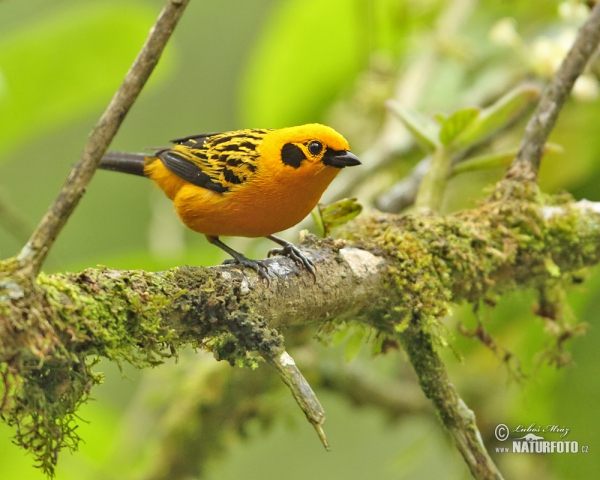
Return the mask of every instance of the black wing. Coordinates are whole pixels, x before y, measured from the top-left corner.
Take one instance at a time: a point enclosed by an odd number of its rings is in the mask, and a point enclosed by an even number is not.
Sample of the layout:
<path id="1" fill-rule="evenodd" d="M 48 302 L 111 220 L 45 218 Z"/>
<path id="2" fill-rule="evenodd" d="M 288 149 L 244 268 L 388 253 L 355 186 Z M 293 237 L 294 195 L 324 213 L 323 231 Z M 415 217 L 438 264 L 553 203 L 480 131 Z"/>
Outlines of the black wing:
<path id="1" fill-rule="evenodd" d="M 181 178 L 197 186 L 202 187 L 220 193 L 226 192 L 230 189 L 220 183 L 216 182 L 195 163 L 182 157 L 172 150 L 159 152 L 157 155 L 167 169 Z"/>

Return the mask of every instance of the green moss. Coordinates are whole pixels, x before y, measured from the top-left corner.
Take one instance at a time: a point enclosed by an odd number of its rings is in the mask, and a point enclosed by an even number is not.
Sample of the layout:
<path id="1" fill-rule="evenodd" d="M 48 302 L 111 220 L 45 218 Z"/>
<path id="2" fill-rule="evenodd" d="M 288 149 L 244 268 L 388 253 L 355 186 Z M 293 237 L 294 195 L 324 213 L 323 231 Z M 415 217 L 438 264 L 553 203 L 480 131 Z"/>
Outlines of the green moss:
<path id="1" fill-rule="evenodd" d="M 448 216 L 426 215 L 422 216 L 374 214 L 360 216 L 345 233 L 345 237 L 376 254 L 384 254 L 391 260 L 386 285 L 395 287 L 400 298 L 391 298 L 393 304 L 382 306 L 383 315 L 372 317 L 372 323 L 382 332 L 404 331 L 409 318 L 430 330 L 438 325 L 438 319 L 448 313 L 452 303 L 467 301 L 476 303 L 482 300 L 493 304 L 499 295 L 525 284 L 538 289 L 563 289 L 573 283 L 571 272 L 598 259 L 598 248 L 582 237 L 581 213 L 567 206 L 573 200 L 567 195 L 550 196 L 542 195 L 535 184 L 504 181 L 492 194 L 488 200 L 475 209 Z M 552 218 L 551 225 L 542 215 L 541 207 L 565 206 L 565 212 Z M 591 222 L 587 229 L 598 229 L 597 223 Z M 569 267 L 563 272 L 562 265 Z"/>
<path id="2" fill-rule="evenodd" d="M 257 352 L 271 353 L 280 352 L 284 339 L 254 310 L 253 303 L 261 297 L 251 293 L 247 277 L 227 271 L 181 268 L 160 274 L 90 269 L 78 274 L 40 275 L 36 283 L 18 273 L 15 262 L 0 262 L 0 413 L 16 430 L 15 441 L 34 453 L 40 466 L 51 475 L 60 448 L 77 448 L 74 413 L 87 398 L 92 387 L 102 381 L 92 365 L 101 357 L 142 368 L 159 364 L 185 343 L 212 351 L 217 359 L 236 365 L 256 367 Z M 387 291 L 367 309 L 368 320 L 378 332 L 375 350 L 384 351 L 417 328 L 423 335 L 413 352 L 415 362 L 431 362 L 431 345 L 444 344 L 438 319 L 448 313 L 453 303 L 464 301 L 493 303 L 499 295 L 527 284 L 541 292 L 539 313 L 553 327 L 548 359 L 559 366 L 566 360 L 562 342 L 582 331 L 579 326 L 573 327 L 563 318 L 562 291 L 575 280 L 572 273 L 600 259 L 600 226 L 569 206 L 570 198 L 563 196 L 545 197 L 534 185 L 504 181 L 479 208 L 450 216 L 402 216 L 374 213 L 363 215 L 346 227 L 346 237 L 359 246 L 388 257 L 388 270 L 381 287 Z M 543 216 L 542 206 L 565 208 L 549 222 Z M 308 238 L 306 242 L 339 250 L 345 243 L 327 240 L 318 243 Z M 177 324 L 185 337 L 176 335 L 163 321 L 164 317 Z M 422 350 L 428 355 L 417 358 Z"/>
<path id="3" fill-rule="evenodd" d="M 3 314 L 0 326 L 2 331 L 21 332 L 18 341 L 0 343 L 0 356 L 4 359 L 11 358 L 2 371 L 4 396 L 1 413 L 7 423 L 15 427 L 15 442 L 35 454 L 38 466 L 51 476 L 60 448 L 76 449 L 79 440 L 76 430 L 75 412 L 87 399 L 91 388 L 101 382 L 102 376 L 91 370 L 101 355 L 120 364 L 126 361 L 139 368 L 156 365 L 174 354 L 173 332 L 161 325 L 161 311 L 170 304 L 168 299 L 176 296 L 168 275 L 163 276 L 141 272 L 113 272 L 106 270 L 86 270 L 79 274 L 69 274 L 61 277 L 42 274 L 37 278 L 37 285 L 21 285 L 24 296 L 11 302 L 2 302 Z"/>
<path id="4" fill-rule="evenodd" d="M 108 269 L 99 270 L 87 270 L 79 274 L 68 275 L 60 278 L 41 274 L 38 278 L 38 283 L 43 289 L 45 296 L 45 302 L 51 310 L 54 328 L 70 336 L 69 342 L 76 342 L 86 352 L 105 357 L 120 363 L 126 361 L 139 368 L 158 364 L 172 355 L 171 341 L 174 333 L 161 325 L 163 309 L 171 305 L 169 299 L 176 292 L 170 283 L 168 274 L 164 276 L 137 271 L 133 272 L 115 272 L 114 276 Z M 71 345 L 68 351 L 74 351 Z"/>
<path id="5" fill-rule="evenodd" d="M 213 353 L 216 360 L 225 360 L 232 366 L 258 368 L 256 353 L 263 351 L 275 351 L 283 345 L 283 338 L 276 330 L 268 328 L 266 321 L 245 312 L 239 311 L 228 317 L 226 322 L 220 325 L 219 331 L 204 346 Z"/>
<path id="6" fill-rule="evenodd" d="M 14 280 L 14 269 L 10 282 L 0 286 L 0 358 L 10 360 L 1 366 L 0 407 L 4 420 L 16 429 L 15 442 L 34 454 L 39 467 L 52 476 L 58 453 L 62 448 L 75 449 L 79 441 L 76 431 L 75 412 L 88 398 L 91 388 L 102 382 L 102 376 L 92 371 L 100 356 L 120 364 L 127 362 L 138 368 L 154 366 L 175 355 L 179 345 L 190 344 L 212 351 L 218 360 L 226 360 L 232 365 L 257 367 L 257 352 L 273 352 L 281 348 L 283 340 L 277 331 L 268 327 L 267 322 L 253 311 L 251 304 L 245 300 L 241 284 L 232 289 L 230 279 L 224 279 L 219 273 L 184 267 L 159 274 L 136 271 L 118 271 L 106 269 L 90 269 L 77 274 L 39 275 L 36 285 L 24 278 L 21 283 Z M 188 338 L 180 338 L 162 322 L 165 309 L 187 326 Z"/>

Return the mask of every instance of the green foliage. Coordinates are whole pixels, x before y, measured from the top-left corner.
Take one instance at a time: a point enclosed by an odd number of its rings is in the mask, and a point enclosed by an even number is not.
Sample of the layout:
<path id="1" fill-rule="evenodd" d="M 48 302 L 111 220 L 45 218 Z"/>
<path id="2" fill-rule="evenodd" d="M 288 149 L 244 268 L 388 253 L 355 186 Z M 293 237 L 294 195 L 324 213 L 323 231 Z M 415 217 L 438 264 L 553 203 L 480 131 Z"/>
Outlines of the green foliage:
<path id="1" fill-rule="evenodd" d="M 529 85 L 523 85 L 513 89 L 488 107 L 478 112 L 477 118 L 465 125 L 457 132 L 456 141 L 457 148 L 466 148 L 479 142 L 510 124 L 517 116 L 532 105 L 539 97 L 540 93 L 537 87 Z"/>
<path id="2" fill-rule="evenodd" d="M 394 0 L 382 0 L 374 2 L 341 2 L 337 0 L 288 0 L 280 3 L 269 19 L 254 50 L 247 63 L 247 70 L 241 86 L 241 117 L 245 125 L 275 128 L 313 122 L 349 83 L 351 78 L 364 68 L 374 48 L 397 52 L 404 47 L 406 32 L 400 27 L 412 16 L 427 15 L 431 10 L 431 6 L 410 8 Z"/>
<path id="3" fill-rule="evenodd" d="M 414 137 L 416 141 L 425 153 L 431 153 L 443 146 L 445 151 L 455 153 L 472 147 L 482 140 L 491 136 L 507 126 L 539 97 L 539 90 L 533 86 L 523 85 L 513 89 L 490 106 L 484 109 L 473 107 L 462 108 L 448 115 L 440 114 L 435 115 L 435 121 L 421 113 L 412 111 L 393 101 L 388 101 L 388 107 L 404 124 Z"/>
<path id="4" fill-rule="evenodd" d="M 354 19 L 351 3 L 332 0 L 284 1 L 273 16 L 248 64 L 247 76 L 242 88 L 242 118 L 246 125 L 265 126 L 274 128 L 304 123 L 314 117 L 331 100 L 350 75 L 357 72 L 360 66 L 351 25 Z M 329 20 L 334 15 L 337 23 L 332 24 Z"/>
<path id="5" fill-rule="evenodd" d="M 388 102 L 388 107 L 404 124 L 424 151 L 430 155 L 430 165 L 421 182 L 414 204 L 417 210 L 440 211 L 446 190 L 447 179 L 452 173 L 453 160 L 457 157 L 462 160 L 468 150 L 478 146 L 479 142 L 494 135 L 505 128 L 539 96 L 538 89 L 528 86 L 520 86 L 510 92 L 489 107 L 483 110 L 473 107 L 461 108 L 448 115 L 438 113 L 434 117 L 438 124 L 421 114 L 414 113 L 392 101 Z M 489 166 L 490 159 L 478 160 L 470 167 Z M 497 163 L 498 157 L 494 151 L 492 161 Z M 506 154 L 499 157 L 500 161 L 506 161 Z"/>
<path id="6" fill-rule="evenodd" d="M 347 340 L 346 347 L 344 352 L 346 361 L 349 362 L 353 360 L 357 355 L 361 349 L 367 336 L 368 332 L 365 327 L 357 326 L 359 327 L 354 328 L 352 333 Z"/>
<path id="7" fill-rule="evenodd" d="M 439 125 L 445 121 L 445 117 L 438 117 L 438 124 L 419 112 L 412 111 L 404 107 L 397 102 L 390 100 L 387 104 L 388 108 L 400 119 L 411 133 L 418 144 L 425 152 L 430 153 L 434 151 L 439 145 L 439 139 L 440 129 Z"/>
<path id="8" fill-rule="evenodd" d="M 0 154 L 16 146 L 19 142 L 36 137 L 49 128 L 54 128 L 95 108 L 106 104 L 120 83 L 140 48 L 154 19 L 147 8 L 133 4 L 110 4 L 91 7 L 86 6 L 58 12 L 47 18 L 35 21 L 26 28 L 0 35 L 0 111 L 5 119 L 0 130 Z M 164 77 L 172 59 L 168 54 L 163 57 L 154 79 Z"/>
<path id="9" fill-rule="evenodd" d="M 442 121 L 439 136 L 440 143 L 447 147 L 451 145 L 457 137 L 475 122 L 479 115 L 480 111 L 476 108 L 465 108 L 454 112 Z"/>
<path id="10" fill-rule="evenodd" d="M 362 205 L 358 203 L 356 198 L 342 199 L 326 206 L 319 203 L 311 213 L 313 219 L 322 237 L 326 237 L 330 235 L 332 229 L 341 226 L 354 218 L 360 214 L 362 210 Z"/>

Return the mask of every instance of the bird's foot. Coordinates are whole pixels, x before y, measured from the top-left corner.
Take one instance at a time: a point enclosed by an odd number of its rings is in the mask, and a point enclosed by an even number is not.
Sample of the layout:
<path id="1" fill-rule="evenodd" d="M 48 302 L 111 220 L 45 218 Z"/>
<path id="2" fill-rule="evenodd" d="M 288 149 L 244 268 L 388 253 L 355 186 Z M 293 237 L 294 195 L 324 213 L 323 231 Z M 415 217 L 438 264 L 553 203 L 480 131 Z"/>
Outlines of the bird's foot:
<path id="1" fill-rule="evenodd" d="M 287 243 L 282 243 L 282 248 L 277 248 L 271 249 L 268 253 L 268 257 L 279 255 L 286 256 L 290 258 L 299 265 L 304 267 L 305 269 L 309 271 L 315 280 L 316 282 L 316 269 L 314 264 L 300 249 L 290 242 L 285 242 Z"/>
<path id="2" fill-rule="evenodd" d="M 236 256 L 236 257 L 223 261 L 223 265 L 239 265 L 251 268 L 255 270 L 261 278 L 266 280 L 268 284 L 273 277 L 273 273 L 269 269 L 264 261 L 254 260 L 248 258 L 241 254 Z"/>

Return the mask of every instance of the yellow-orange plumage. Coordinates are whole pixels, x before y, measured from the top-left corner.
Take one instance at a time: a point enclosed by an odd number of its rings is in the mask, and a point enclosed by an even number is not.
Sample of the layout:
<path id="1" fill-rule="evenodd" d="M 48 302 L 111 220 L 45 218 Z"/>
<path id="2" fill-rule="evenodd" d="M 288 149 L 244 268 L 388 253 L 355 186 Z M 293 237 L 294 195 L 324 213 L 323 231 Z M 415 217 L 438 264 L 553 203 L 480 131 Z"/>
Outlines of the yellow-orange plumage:
<path id="1" fill-rule="evenodd" d="M 344 138 L 328 127 L 313 124 L 266 132 L 256 147 L 256 156 L 251 157 L 256 169 L 244 183 L 233 186 L 229 191 L 221 193 L 189 183 L 172 174 L 155 156 L 145 168 L 146 173 L 174 202 L 176 212 L 187 227 L 199 233 L 216 236 L 239 236 L 254 237 L 267 236 L 294 226 L 310 213 L 327 187 L 339 172 L 339 168 L 325 165 L 308 154 L 306 164 L 296 168 L 281 162 L 281 150 L 284 145 L 291 142 L 302 145 L 307 142 L 316 140 L 336 150 L 348 150 L 349 146 Z M 175 149 L 182 150 L 178 144 Z"/>
<path id="2" fill-rule="evenodd" d="M 326 188 L 344 166 L 359 165 L 358 159 L 349 152 L 348 142 L 334 130 L 319 123 L 273 130 L 252 129 L 188 137 L 173 141 L 176 145 L 145 158 L 143 174 L 153 180 L 174 203 L 175 209 L 181 220 L 188 228 L 206 235 L 212 242 L 224 247 L 217 236 L 238 236 L 253 237 L 268 236 L 291 227 L 301 221 L 315 207 Z M 141 174 L 132 163 L 131 157 L 126 167 L 121 166 L 118 154 L 108 154 L 100 167 L 109 169 Z M 287 242 L 271 237 L 287 248 L 291 248 Z"/>

